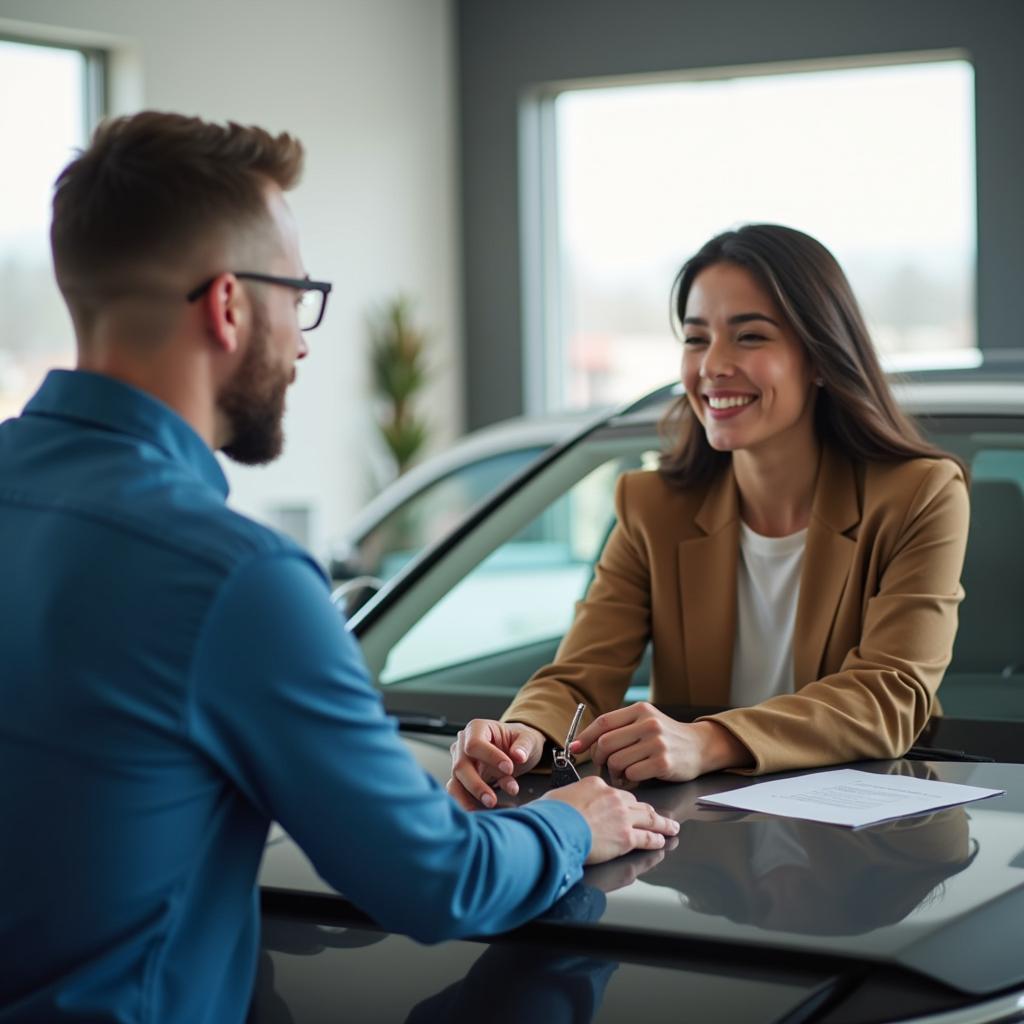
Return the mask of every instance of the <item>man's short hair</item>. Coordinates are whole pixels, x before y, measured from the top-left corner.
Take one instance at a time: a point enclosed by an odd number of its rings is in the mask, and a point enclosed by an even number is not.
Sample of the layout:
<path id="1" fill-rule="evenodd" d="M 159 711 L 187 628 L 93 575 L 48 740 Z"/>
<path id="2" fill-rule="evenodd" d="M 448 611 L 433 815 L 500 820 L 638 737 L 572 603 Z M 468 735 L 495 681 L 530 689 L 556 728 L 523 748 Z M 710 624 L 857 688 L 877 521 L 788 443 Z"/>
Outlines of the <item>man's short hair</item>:
<path id="1" fill-rule="evenodd" d="M 117 278 L 152 264 L 175 265 L 206 242 L 252 229 L 268 219 L 265 190 L 268 181 L 286 190 L 296 185 L 302 170 L 302 143 L 285 132 L 275 136 L 260 128 L 233 123 L 217 124 L 178 114 L 150 111 L 104 121 L 96 130 L 88 147 L 62 171 L 55 184 L 51 241 L 56 276 L 63 292 L 96 298 Z"/>

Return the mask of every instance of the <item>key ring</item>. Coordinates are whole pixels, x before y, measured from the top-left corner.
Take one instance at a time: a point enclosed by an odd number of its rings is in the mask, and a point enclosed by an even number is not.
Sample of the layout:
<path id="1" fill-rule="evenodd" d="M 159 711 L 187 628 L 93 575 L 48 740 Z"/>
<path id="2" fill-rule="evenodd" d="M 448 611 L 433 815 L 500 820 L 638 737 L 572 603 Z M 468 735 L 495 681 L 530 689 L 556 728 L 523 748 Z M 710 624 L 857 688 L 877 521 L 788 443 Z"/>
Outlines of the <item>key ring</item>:
<path id="1" fill-rule="evenodd" d="M 556 788 L 578 782 L 581 778 L 569 750 L 580 724 L 586 704 L 580 703 L 577 707 L 574 715 L 563 747 L 554 749 L 553 753 L 552 786 Z"/>

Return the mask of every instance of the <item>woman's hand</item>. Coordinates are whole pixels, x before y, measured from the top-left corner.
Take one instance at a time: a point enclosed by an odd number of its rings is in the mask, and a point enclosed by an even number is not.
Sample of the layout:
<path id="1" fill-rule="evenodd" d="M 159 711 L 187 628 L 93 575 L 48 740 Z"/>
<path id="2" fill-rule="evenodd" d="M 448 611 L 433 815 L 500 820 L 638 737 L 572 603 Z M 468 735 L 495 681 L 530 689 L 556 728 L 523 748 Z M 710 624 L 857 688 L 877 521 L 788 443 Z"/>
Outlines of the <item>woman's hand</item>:
<path id="1" fill-rule="evenodd" d="M 500 788 L 510 795 L 518 793 L 519 785 L 514 777 L 534 769 L 542 756 L 546 737 L 536 729 L 520 723 L 506 723 L 490 720 L 471 720 L 450 747 L 452 758 L 452 775 L 445 788 L 465 809 L 493 808 L 498 801 L 493 787 Z"/>
<path id="2" fill-rule="evenodd" d="M 594 764 L 604 766 L 634 782 L 655 779 L 678 782 L 690 780 L 708 772 L 753 765 L 753 760 L 747 748 L 724 727 L 710 720 L 693 723 L 678 723 L 645 701 L 601 715 L 582 731 L 570 746 L 572 753 L 581 754 L 589 748 Z"/>

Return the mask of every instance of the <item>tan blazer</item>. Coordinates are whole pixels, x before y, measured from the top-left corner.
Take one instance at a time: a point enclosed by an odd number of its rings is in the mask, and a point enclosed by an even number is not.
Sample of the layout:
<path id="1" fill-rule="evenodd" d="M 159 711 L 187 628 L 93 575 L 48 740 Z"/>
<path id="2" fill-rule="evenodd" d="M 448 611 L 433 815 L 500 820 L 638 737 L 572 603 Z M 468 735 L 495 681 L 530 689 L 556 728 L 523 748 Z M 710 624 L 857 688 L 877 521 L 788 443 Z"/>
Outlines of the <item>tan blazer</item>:
<path id="1" fill-rule="evenodd" d="M 712 716 L 750 749 L 757 773 L 903 755 L 924 727 L 953 647 L 969 515 L 967 489 L 960 469 L 948 459 L 917 459 L 902 462 L 859 464 L 826 447 L 818 475 L 805 548 L 793 644 L 795 693 Z M 667 704 L 727 706 L 730 700 L 740 522 L 735 478 L 729 469 L 707 486 L 684 491 L 670 487 L 656 472 L 629 472 L 619 479 L 615 498 L 618 520 L 597 564 L 595 577 L 552 664 L 539 670 L 524 686 L 502 718 L 532 725 L 560 743 L 578 701 L 588 705 L 583 724 L 619 705 L 649 640 L 653 644 L 652 701 Z"/>

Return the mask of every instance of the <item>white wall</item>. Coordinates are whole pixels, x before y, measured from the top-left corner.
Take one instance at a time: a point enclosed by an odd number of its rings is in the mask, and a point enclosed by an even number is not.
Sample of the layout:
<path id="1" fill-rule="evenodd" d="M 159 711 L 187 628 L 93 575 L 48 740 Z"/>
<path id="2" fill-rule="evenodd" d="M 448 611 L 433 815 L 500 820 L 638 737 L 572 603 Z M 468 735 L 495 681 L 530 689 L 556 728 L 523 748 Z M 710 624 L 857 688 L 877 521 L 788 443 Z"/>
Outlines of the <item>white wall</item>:
<path id="1" fill-rule="evenodd" d="M 290 394 L 284 457 L 265 469 L 229 467 L 234 505 L 253 515 L 268 519 L 276 506 L 309 505 L 313 512 L 311 545 L 317 554 L 371 493 L 370 451 L 376 443 L 368 400 L 367 312 L 401 290 L 415 298 L 420 322 L 431 329 L 436 370 L 426 402 L 435 430 L 434 447 L 449 441 L 461 429 L 460 345 L 455 168 L 454 54 L 450 0 L 292 0 L 286 5 L 265 0 L 0 0 L 0 33 L 96 44 L 113 49 L 113 113 L 125 113 L 144 107 L 174 110 L 218 120 L 231 119 L 295 133 L 307 147 L 305 180 L 289 198 L 301 226 L 305 261 L 311 276 L 335 282 L 325 322 L 309 336 L 311 351 Z"/>

